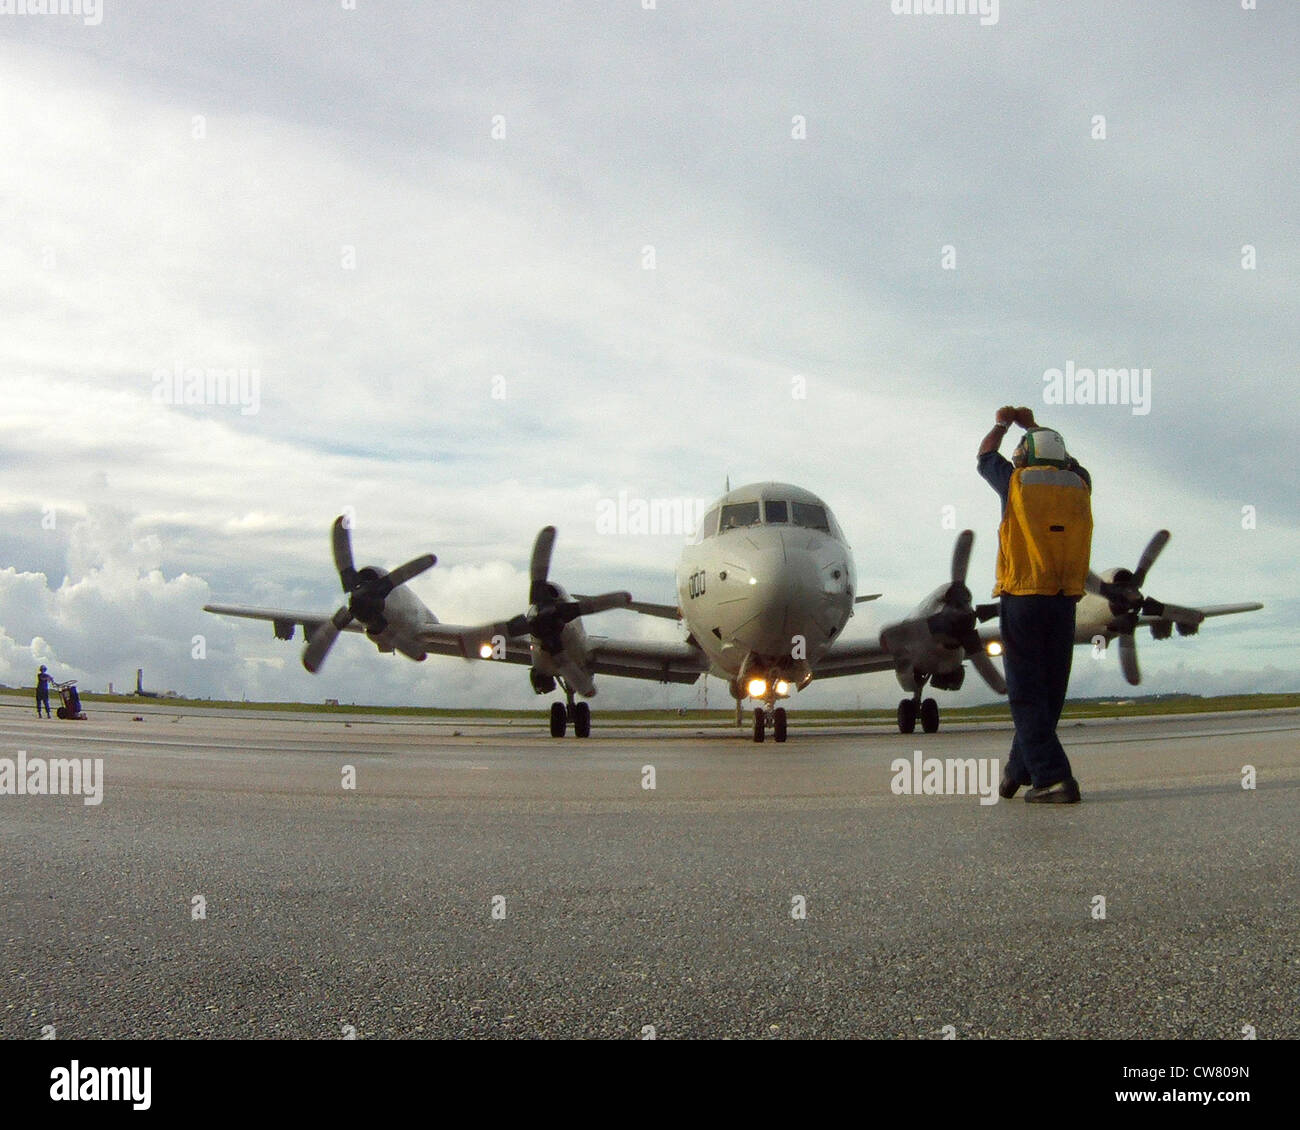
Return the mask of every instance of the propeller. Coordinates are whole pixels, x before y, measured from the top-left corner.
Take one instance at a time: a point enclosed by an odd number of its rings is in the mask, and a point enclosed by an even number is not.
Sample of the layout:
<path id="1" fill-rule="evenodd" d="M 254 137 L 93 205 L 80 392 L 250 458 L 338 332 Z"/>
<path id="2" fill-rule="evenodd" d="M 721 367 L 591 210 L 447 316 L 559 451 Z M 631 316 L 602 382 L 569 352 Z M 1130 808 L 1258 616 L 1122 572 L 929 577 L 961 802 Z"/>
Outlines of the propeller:
<path id="1" fill-rule="evenodd" d="M 362 623 L 368 634 L 378 635 L 388 627 L 383 614 L 386 598 L 393 590 L 429 569 L 436 563 L 436 555 L 426 554 L 409 561 L 390 572 L 368 567 L 358 571 L 354 564 L 349 529 L 341 515 L 333 524 L 331 540 L 334 560 L 343 590 L 349 599 L 331 618 L 319 625 L 308 641 L 303 654 L 303 665 L 311 673 L 317 672 L 338 636 L 353 620 Z"/>
<path id="2" fill-rule="evenodd" d="M 1115 570 L 1109 582 L 1089 571 L 1085 584 L 1086 591 L 1107 599 L 1112 617 L 1106 627 L 1118 637 L 1121 670 L 1129 685 L 1140 685 L 1141 677 L 1134 634 L 1142 616 L 1167 617 L 1179 623 L 1198 624 L 1204 620 L 1204 614 L 1198 610 L 1164 602 L 1145 596 L 1141 589 L 1151 568 L 1171 538 L 1169 531 L 1161 529 L 1152 537 L 1143 551 L 1136 568 L 1132 571 L 1123 568 Z"/>
<path id="3" fill-rule="evenodd" d="M 976 629 L 977 611 L 973 606 L 971 593 L 965 582 L 973 546 L 974 534 L 972 530 L 963 530 L 959 535 L 954 547 L 951 570 L 951 582 L 943 597 L 943 609 L 928 618 L 927 624 L 933 634 L 951 637 L 958 642 L 965 652 L 967 658 L 989 687 L 999 694 L 1006 694 L 1005 680 L 988 655 Z"/>
<path id="4" fill-rule="evenodd" d="M 632 602 L 631 594 L 627 592 L 611 592 L 593 596 L 566 596 L 560 588 L 548 580 L 556 533 L 555 526 L 545 526 L 538 534 L 534 543 L 530 564 L 529 609 L 501 625 L 506 635 L 513 637 L 528 635 L 537 639 L 548 653 L 557 654 L 563 649 L 562 634 L 565 625 L 580 617 L 615 608 L 625 608 Z"/>

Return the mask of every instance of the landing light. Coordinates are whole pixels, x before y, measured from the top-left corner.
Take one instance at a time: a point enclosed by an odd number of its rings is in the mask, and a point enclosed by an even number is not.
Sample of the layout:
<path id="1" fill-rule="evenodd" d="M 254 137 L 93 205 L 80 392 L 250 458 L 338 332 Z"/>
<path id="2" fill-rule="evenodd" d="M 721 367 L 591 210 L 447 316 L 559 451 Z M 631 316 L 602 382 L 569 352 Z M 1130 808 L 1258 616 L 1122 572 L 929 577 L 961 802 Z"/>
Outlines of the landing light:
<path id="1" fill-rule="evenodd" d="M 489 643 L 482 643 L 479 649 L 479 654 L 481 658 L 488 659 L 492 657 L 493 653 L 493 646 Z"/>
<path id="2" fill-rule="evenodd" d="M 997 641 L 995 640 L 988 643 L 986 649 L 987 653 L 991 656 L 996 656 L 1001 655 L 1003 650 L 1002 645 Z"/>
<path id="3" fill-rule="evenodd" d="M 751 576 L 747 582 L 751 585 L 757 585 L 757 578 Z"/>
<path id="4" fill-rule="evenodd" d="M 783 696 L 787 694 L 789 690 L 789 684 L 783 680 L 778 680 L 775 685 L 775 690 L 777 694 Z"/>
<path id="5" fill-rule="evenodd" d="M 767 684 L 765 680 L 761 678 L 753 678 L 748 683 L 746 688 L 750 697 L 759 698 L 765 696 L 767 689 Z"/>

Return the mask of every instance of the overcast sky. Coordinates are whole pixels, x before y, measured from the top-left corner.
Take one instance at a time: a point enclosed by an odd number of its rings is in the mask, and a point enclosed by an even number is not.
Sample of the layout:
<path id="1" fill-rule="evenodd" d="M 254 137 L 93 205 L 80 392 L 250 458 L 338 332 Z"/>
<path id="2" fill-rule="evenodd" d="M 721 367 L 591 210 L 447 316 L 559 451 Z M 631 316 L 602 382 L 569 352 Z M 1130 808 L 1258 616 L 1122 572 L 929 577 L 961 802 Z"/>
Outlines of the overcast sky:
<path id="1" fill-rule="evenodd" d="M 956 528 L 977 531 L 971 588 L 982 599 L 992 584 L 999 502 L 975 472 L 975 449 L 1001 403 L 1029 404 L 1094 476 L 1094 568 L 1133 564 L 1155 529 L 1174 532 L 1147 590 L 1178 604 L 1263 600 L 1265 611 L 1208 622 L 1196 639 L 1138 640 L 1147 691 L 1300 691 L 1297 480 L 1298 6 L 1283 2 L 1000 3 L 996 16 L 895 14 L 889 0 L 804 4 L 619 0 L 567 3 L 121 3 L 105 0 L 99 15 L 0 15 L 0 682 L 30 686 L 38 662 L 92 690 L 134 681 L 196 695 L 456 706 L 538 706 L 523 668 L 380 656 L 360 637 L 344 637 L 315 679 L 266 625 L 221 620 L 200 611 L 206 600 L 331 611 L 341 600 L 327 541 L 332 517 L 351 507 L 358 560 L 391 566 L 426 550 L 440 563 L 411 586 L 443 621 L 474 622 L 524 610 L 529 547 L 542 524 L 560 528 L 552 575 L 575 592 L 627 587 L 640 599 L 670 602 L 681 537 L 600 533 L 600 500 L 715 498 L 725 481 L 794 480 L 830 503 L 853 545 L 861 592 L 883 592 L 847 629 L 871 638 L 945 579 Z M 1045 372 L 1066 367 L 1150 369 L 1146 404 L 1045 404 Z M 243 403 L 160 403 L 160 372 L 245 369 Z M 888 673 L 814 684 L 795 706 L 893 705 L 901 692 Z M 695 704 L 700 690 L 603 678 L 598 705 Z M 1078 650 L 1072 694 L 1123 693 L 1117 661 Z M 674 635 L 674 625 L 613 612 L 587 621 L 593 633 Z M 990 697 L 974 677 L 951 704 Z"/>

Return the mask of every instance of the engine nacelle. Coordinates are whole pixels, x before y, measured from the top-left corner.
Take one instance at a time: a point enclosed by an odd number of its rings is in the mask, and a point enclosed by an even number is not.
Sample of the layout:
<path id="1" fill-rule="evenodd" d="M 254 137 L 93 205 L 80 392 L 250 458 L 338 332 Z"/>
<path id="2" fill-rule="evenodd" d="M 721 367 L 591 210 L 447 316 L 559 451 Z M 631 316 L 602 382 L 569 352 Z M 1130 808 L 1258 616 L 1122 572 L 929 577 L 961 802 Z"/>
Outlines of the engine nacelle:
<path id="1" fill-rule="evenodd" d="M 930 685 L 936 689 L 948 691 L 955 691 L 960 689 L 964 682 L 966 669 L 964 664 L 949 671 L 937 673 L 931 676 Z"/>
<path id="2" fill-rule="evenodd" d="M 922 654 L 933 646 L 934 639 L 929 627 L 924 619 L 911 619 L 887 626 L 880 633 L 880 643 L 894 654 Z"/>

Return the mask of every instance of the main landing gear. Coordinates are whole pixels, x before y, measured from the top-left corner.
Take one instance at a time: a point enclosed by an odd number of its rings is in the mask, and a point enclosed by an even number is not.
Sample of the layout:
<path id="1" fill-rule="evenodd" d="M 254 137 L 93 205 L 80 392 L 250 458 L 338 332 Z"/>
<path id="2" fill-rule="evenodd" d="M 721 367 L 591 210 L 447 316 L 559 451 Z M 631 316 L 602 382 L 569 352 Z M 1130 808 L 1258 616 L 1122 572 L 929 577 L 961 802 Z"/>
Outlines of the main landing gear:
<path id="1" fill-rule="evenodd" d="M 591 713 L 589 704 L 583 700 L 575 703 L 572 689 L 562 680 L 558 680 L 566 695 L 566 703 L 552 702 L 550 709 L 550 735 L 556 738 L 564 737 L 570 721 L 573 725 L 574 736 L 578 738 L 586 738 L 590 737 L 591 721 Z"/>
<path id="2" fill-rule="evenodd" d="M 939 709 L 937 701 L 933 698 L 922 699 L 923 687 L 919 686 L 912 699 L 900 699 L 897 714 L 897 722 L 900 733 L 908 734 L 913 733 L 919 716 L 924 733 L 935 733 L 939 727 Z"/>

